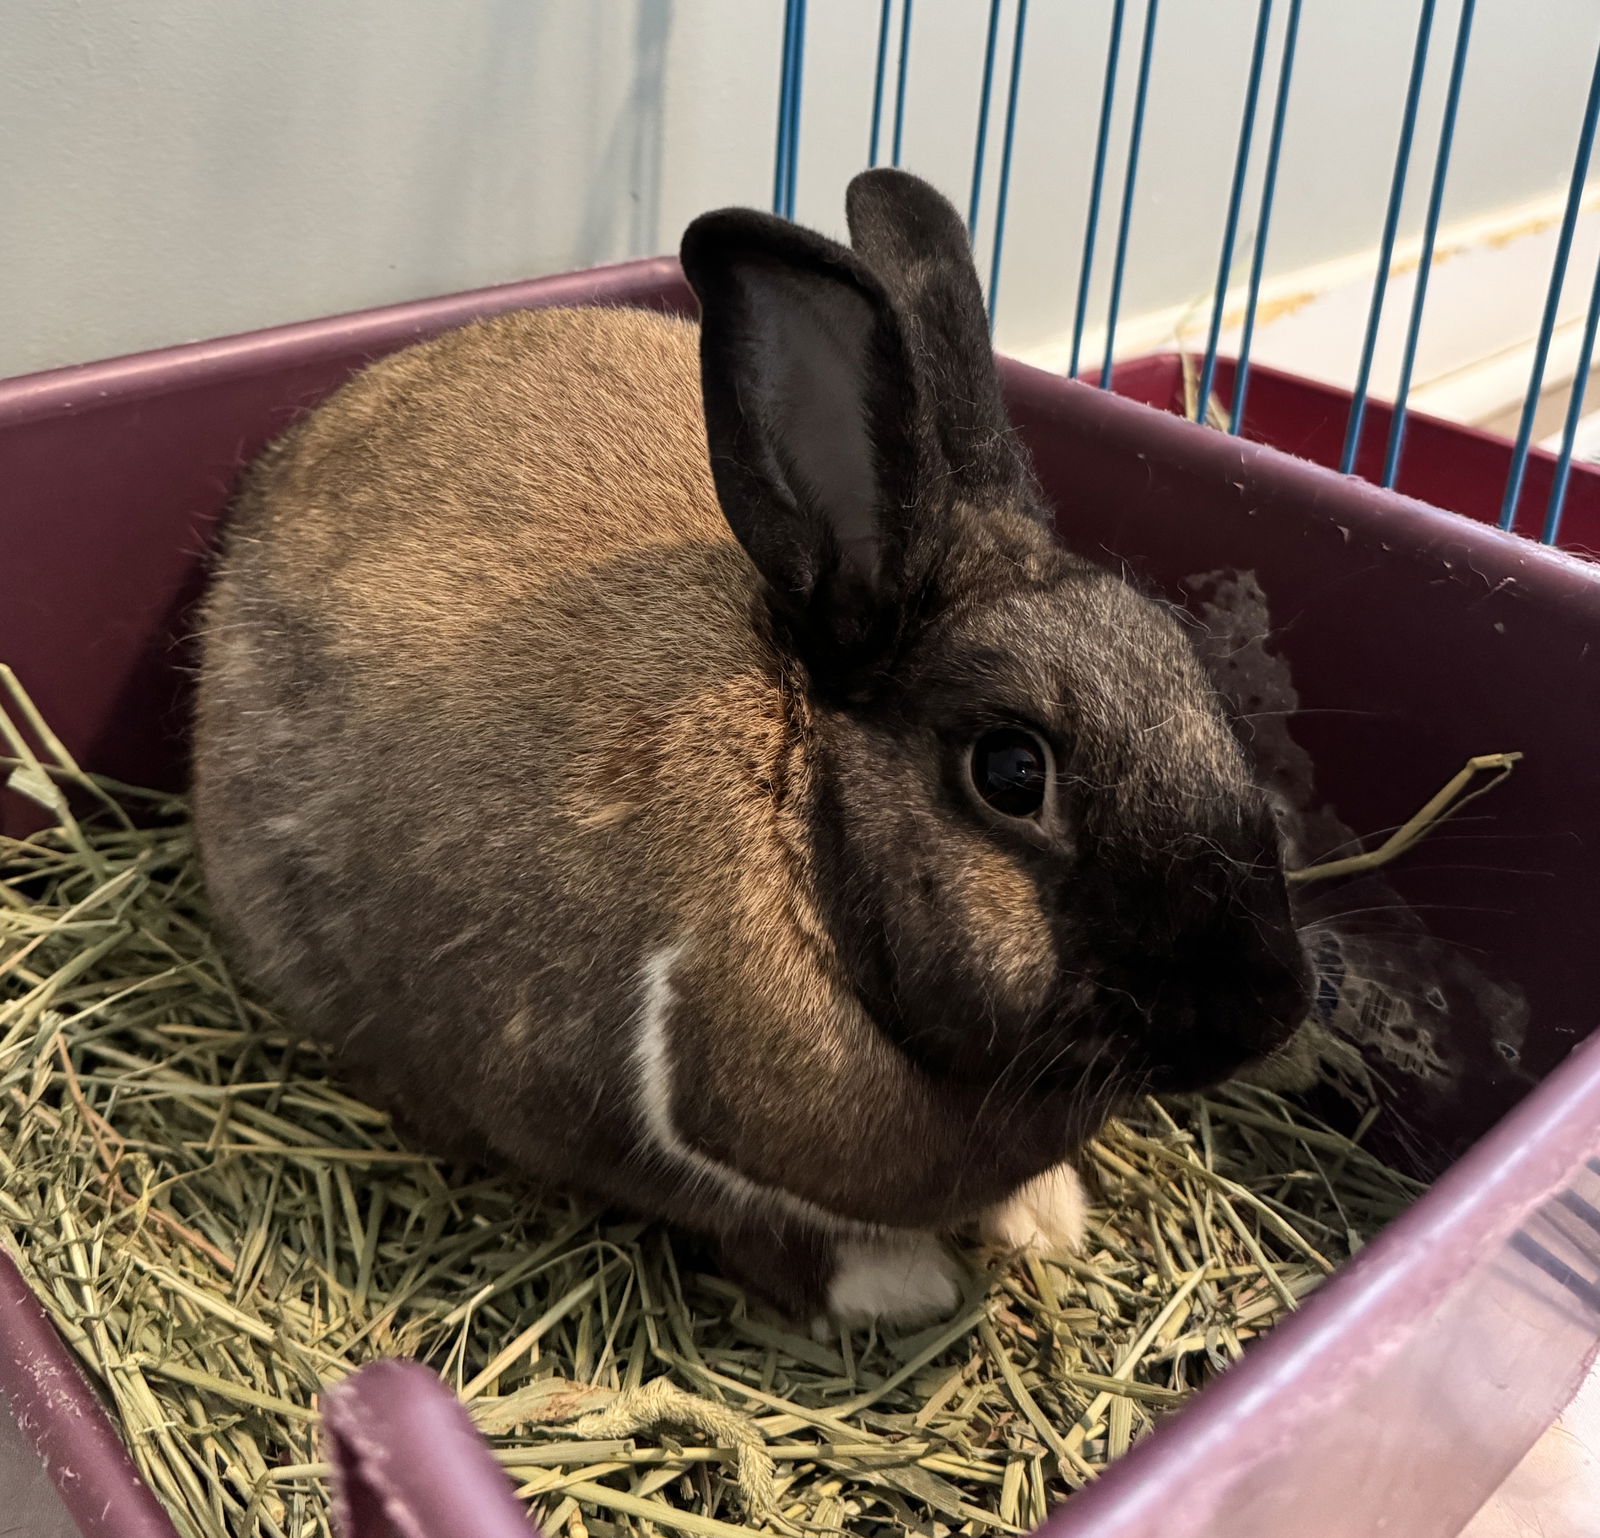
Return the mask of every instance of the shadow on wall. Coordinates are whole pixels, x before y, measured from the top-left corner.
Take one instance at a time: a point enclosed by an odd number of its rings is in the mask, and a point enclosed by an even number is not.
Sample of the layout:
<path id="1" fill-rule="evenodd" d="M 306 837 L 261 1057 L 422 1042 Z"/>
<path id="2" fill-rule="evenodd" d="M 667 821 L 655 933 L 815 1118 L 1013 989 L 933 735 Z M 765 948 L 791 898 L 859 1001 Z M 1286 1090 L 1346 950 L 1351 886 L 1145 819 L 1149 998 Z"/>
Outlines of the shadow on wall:
<path id="1" fill-rule="evenodd" d="M 667 58 L 677 0 L 633 0 L 631 28 L 626 30 L 622 6 L 530 7 L 525 0 L 501 0 L 482 29 L 483 91 L 475 100 L 445 97 L 440 108 L 459 117 L 462 166 L 481 153 L 482 121 L 526 122 L 541 58 L 559 57 L 569 66 L 568 109 L 560 144 L 524 139 L 520 153 L 441 185 L 453 204 L 432 228 L 433 256 L 448 263 L 464 223 L 483 220 L 484 177 L 496 178 L 506 241 L 540 250 L 547 242 L 532 227 L 554 206 L 558 210 L 556 239 L 570 247 L 572 265 L 591 265 L 663 249 L 660 223 Z M 582 214 L 571 235 L 571 176 L 573 159 L 583 162 Z M 619 97 L 618 77 L 628 81 Z"/>
<path id="2" fill-rule="evenodd" d="M 676 0 L 636 0 L 630 87 L 613 124 L 586 195 L 586 207 L 578 244 L 584 263 L 600 262 L 619 249 L 642 253 L 675 248 L 675 238 L 664 243 L 660 223 L 666 62 Z M 625 204 L 614 195 L 618 187 L 628 188 Z"/>
<path id="3" fill-rule="evenodd" d="M 497 205 L 502 244 L 541 252 L 551 240 L 537 228 L 547 218 L 570 266 L 591 265 L 663 249 L 660 223 L 667 56 L 677 0 L 634 0 L 633 6 L 531 7 L 523 0 L 501 0 L 485 21 L 478 44 L 483 65 L 482 91 L 473 100 L 448 95 L 439 101 L 440 115 L 457 117 L 460 175 L 435 184 L 440 200 L 450 204 L 428 231 L 415 228 L 400 235 L 430 240 L 428 258 L 447 265 L 455 256 L 462 227 L 485 220 L 485 198 Z M 483 122 L 530 126 L 540 77 L 553 58 L 567 75 L 561 140 L 554 142 L 511 129 L 521 145 L 484 162 Z M 572 187 L 574 161 L 581 165 L 582 187 Z"/>

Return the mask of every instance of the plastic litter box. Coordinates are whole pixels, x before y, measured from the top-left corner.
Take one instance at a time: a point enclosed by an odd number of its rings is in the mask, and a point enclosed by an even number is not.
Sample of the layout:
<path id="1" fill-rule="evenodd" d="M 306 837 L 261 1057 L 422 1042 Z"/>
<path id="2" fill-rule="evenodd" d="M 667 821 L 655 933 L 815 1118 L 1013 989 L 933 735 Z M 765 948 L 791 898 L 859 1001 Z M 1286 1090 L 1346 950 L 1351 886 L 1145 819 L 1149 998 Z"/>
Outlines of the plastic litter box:
<path id="1" fill-rule="evenodd" d="M 1429 955 L 1461 958 L 1496 1006 L 1451 1008 L 1433 1022 L 1450 1074 L 1403 1083 L 1400 1144 L 1439 1179 L 1430 1192 L 1259 1346 L 1046 1524 L 1056 1538 L 1268 1538 L 1453 1535 L 1566 1404 L 1600 1343 L 1600 1053 L 1594 931 L 1600 908 L 1600 567 L 1082 384 L 1007 364 L 1009 397 L 1069 545 L 1120 561 L 1175 601 L 1203 607 L 1216 572 L 1246 575 L 1266 598 L 1271 650 L 1288 668 L 1297 700 L 1288 726 L 1316 766 L 1316 791 L 1349 829 L 1384 829 L 1404 819 L 1472 754 L 1521 750 L 1517 772 L 1477 806 L 1471 837 L 1441 835 L 1383 875 L 1396 903 L 1427 921 Z M 134 783 L 181 784 L 187 687 L 184 618 L 200 584 L 206 542 L 245 460 L 364 361 L 478 315 L 520 306 L 596 302 L 690 306 L 674 262 L 656 260 L 393 307 L 0 383 L 0 651 L 84 765 Z M 349 1537 L 527 1534 L 509 1487 L 451 1398 L 423 1368 L 383 1362 L 328 1396 L 328 1430 Z M 49 1477 L 33 1530 L 149 1538 L 172 1532 L 69 1354 L 0 1256 L 0 1386 L 22 1437 L 0 1437 L 0 1491 L 27 1493 L 30 1447 Z M 16 800 L 4 809 L 13 832 L 33 825 Z M 1413 464 L 1430 454 L 1419 422 L 1408 453 Z M 1253 400 L 1267 413 L 1268 381 L 1258 373 Z"/>
<path id="2" fill-rule="evenodd" d="M 1491 525 L 1498 523 L 1514 448 L 1509 438 L 1414 411 L 1408 413 L 1396 488 L 1404 494 Z M 1335 468 L 1340 464 L 1353 396 L 1347 390 L 1271 368 L 1250 367 L 1242 435 L 1320 465 Z M 1112 379 L 1117 393 L 1182 416 L 1186 410 L 1184 361 L 1178 354 L 1152 354 L 1117 365 Z M 1575 459 L 1571 465 L 1557 544 L 1568 551 L 1600 555 L 1600 467 Z M 1543 528 L 1558 458 L 1545 450 L 1533 449 L 1528 453 L 1513 522 L 1516 532 L 1538 539 Z M 1374 483 L 1380 480 L 1394 411 L 1386 401 L 1368 400 L 1356 468 Z M 1213 387 L 1214 399 L 1225 411 L 1232 406 L 1236 361 L 1220 357 Z"/>

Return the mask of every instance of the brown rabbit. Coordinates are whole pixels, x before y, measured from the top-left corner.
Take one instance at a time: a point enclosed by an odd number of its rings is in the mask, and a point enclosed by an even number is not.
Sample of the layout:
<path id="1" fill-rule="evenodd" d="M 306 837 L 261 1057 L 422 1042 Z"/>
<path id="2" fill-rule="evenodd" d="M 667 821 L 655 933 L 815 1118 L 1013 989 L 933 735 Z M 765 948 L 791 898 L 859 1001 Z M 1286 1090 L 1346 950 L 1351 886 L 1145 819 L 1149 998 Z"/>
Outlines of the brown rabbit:
<path id="1" fill-rule="evenodd" d="M 880 169 L 849 187 L 851 249 L 772 217 L 735 209 L 697 219 L 681 248 L 703 324 L 618 308 L 509 313 L 375 364 L 292 430 L 250 473 L 207 610 L 196 753 L 196 814 L 212 899 L 244 967 L 425 1145 L 475 1153 L 715 1236 L 728 1269 L 795 1314 L 907 1318 L 953 1306 L 956 1273 L 937 1235 L 970 1222 L 1004 1246 L 1067 1247 L 1079 1234 L 1082 1196 L 1068 1160 L 1122 1094 L 1211 1082 L 1284 1042 L 1306 1008 L 1307 969 L 1290 915 L 1275 822 L 1177 621 L 1113 574 L 1062 550 L 1003 406 L 964 226 L 947 201 L 911 175 Z"/>

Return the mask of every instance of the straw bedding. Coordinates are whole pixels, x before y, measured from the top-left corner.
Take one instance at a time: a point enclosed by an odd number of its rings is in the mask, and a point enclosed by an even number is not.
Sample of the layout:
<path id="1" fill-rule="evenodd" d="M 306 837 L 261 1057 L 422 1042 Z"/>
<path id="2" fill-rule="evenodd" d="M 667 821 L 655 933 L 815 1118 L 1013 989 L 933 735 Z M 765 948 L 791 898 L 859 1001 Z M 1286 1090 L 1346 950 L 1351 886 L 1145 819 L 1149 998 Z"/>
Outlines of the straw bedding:
<path id="1" fill-rule="evenodd" d="M 969 1253 L 969 1288 L 959 1317 L 914 1334 L 799 1336 L 699 1265 L 693 1245 L 659 1226 L 614 1220 L 507 1179 L 453 1172 L 399 1144 L 380 1115 L 343 1093 L 314 1048 L 288 1041 L 269 1012 L 235 986 L 210 937 L 183 803 L 82 776 L 7 676 L 4 699 L 12 788 L 48 808 L 51 829 L 0 847 L 0 1239 L 104 1394 L 142 1472 L 187 1535 L 309 1535 L 329 1532 L 327 1473 L 317 1440 L 318 1392 L 368 1360 L 397 1353 L 425 1360 L 459 1393 L 547 1532 L 730 1534 L 735 1531 L 970 1534 L 1027 1530 L 1234 1359 L 1417 1193 L 1415 1185 L 1266 1089 L 1237 1085 L 1205 1098 L 1141 1105 L 1090 1149 L 1085 1173 L 1096 1203 L 1087 1254 L 1037 1261 Z"/>

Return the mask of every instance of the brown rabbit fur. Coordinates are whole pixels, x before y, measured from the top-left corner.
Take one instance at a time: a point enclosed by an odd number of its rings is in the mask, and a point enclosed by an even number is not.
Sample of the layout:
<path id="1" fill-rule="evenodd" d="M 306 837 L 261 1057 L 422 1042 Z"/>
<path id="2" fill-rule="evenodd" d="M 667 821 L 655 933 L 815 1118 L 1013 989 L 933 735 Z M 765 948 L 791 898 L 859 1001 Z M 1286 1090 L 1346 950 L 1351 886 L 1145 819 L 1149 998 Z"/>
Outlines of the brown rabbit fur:
<path id="1" fill-rule="evenodd" d="M 207 609 L 196 745 L 195 812 L 214 906 L 245 968 L 427 1147 L 478 1154 L 715 1236 L 727 1266 L 789 1311 L 909 1317 L 954 1303 L 953 1272 L 932 1234 L 978 1219 L 1001 1244 L 1070 1244 L 1080 1208 L 1067 1159 L 1123 1092 L 1213 1080 L 1283 1041 L 1304 1012 L 1306 981 L 1271 816 L 1176 620 L 1115 576 L 1060 549 L 1002 405 L 964 230 L 950 205 L 914 177 L 881 170 L 851 184 L 852 250 L 767 216 L 733 210 L 696 220 L 683 245 L 704 325 L 621 308 L 510 313 L 415 347 L 368 368 L 267 452 L 247 479 Z"/>

